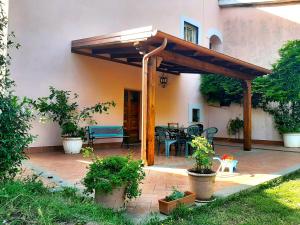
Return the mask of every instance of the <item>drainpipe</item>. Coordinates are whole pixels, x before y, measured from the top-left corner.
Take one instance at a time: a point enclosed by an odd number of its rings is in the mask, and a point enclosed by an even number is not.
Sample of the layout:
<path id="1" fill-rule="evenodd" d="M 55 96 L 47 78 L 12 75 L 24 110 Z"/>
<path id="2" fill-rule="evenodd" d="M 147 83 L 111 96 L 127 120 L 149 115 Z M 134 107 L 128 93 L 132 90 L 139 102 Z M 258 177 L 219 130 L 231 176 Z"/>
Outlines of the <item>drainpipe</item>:
<path id="1" fill-rule="evenodd" d="M 142 136 L 141 143 L 142 141 L 141 148 L 141 157 L 145 164 L 147 162 L 146 155 L 146 150 L 145 152 L 146 147 L 147 121 L 147 84 L 148 68 L 148 64 L 149 58 L 156 55 L 164 50 L 167 44 L 167 38 L 164 38 L 164 40 L 161 45 L 157 48 L 148 53 L 143 56 L 142 67 Z"/>

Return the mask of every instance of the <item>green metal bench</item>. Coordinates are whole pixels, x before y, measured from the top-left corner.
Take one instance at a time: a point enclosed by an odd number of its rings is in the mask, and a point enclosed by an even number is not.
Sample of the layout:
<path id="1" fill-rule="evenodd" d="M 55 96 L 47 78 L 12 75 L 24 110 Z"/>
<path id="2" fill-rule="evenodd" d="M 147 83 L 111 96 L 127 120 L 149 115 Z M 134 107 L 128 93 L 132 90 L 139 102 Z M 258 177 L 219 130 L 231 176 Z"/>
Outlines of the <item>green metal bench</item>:
<path id="1" fill-rule="evenodd" d="M 94 140 L 99 139 L 106 139 L 119 138 L 123 138 L 122 145 L 120 146 L 123 146 L 126 141 L 127 148 L 129 147 L 128 138 L 130 137 L 125 134 L 125 132 L 123 126 L 97 126 L 93 125 L 95 126 L 88 126 L 87 131 L 88 131 L 89 145 L 92 146 L 93 146 L 94 142 Z"/>

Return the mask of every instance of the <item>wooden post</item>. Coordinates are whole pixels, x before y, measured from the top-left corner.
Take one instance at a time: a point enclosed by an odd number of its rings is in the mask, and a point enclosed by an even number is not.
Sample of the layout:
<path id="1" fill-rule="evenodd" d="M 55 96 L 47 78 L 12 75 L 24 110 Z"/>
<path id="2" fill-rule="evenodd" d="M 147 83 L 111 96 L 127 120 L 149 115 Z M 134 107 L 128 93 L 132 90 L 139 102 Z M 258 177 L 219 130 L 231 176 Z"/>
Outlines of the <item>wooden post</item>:
<path id="1" fill-rule="evenodd" d="M 244 149 L 245 151 L 249 151 L 251 150 L 252 140 L 252 112 L 251 93 L 251 80 L 244 80 L 243 83 L 244 102 L 244 110 L 243 108 L 244 116 Z"/>
<path id="2" fill-rule="evenodd" d="M 154 56 L 149 59 L 148 69 L 147 80 L 147 91 L 148 89 L 147 98 L 147 125 L 146 146 L 146 157 L 148 166 L 150 166 L 154 164 L 155 144 L 155 100 L 156 82 L 157 78 L 156 67 L 156 63 L 157 59 Z"/>

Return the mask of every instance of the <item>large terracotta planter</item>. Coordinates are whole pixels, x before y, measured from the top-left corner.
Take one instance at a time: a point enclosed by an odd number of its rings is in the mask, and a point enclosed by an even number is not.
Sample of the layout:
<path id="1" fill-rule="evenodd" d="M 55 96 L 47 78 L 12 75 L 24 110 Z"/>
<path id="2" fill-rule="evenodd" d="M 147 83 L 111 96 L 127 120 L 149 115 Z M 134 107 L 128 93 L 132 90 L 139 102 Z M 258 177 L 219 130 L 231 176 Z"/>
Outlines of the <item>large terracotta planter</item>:
<path id="1" fill-rule="evenodd" d="M 66 154 L 79 154 L 81 150 L 83 143 L 82 139 L 79 137 L 63 137 L 63 147 Z"/>
<path id="2" fill-rule="evenodd" d="M 283 133 L 284 146 L 287 147 L 300 147 L 300 133 L 285 133 L 284 135 Z"/>
<path id="3" fill-rule="evenodd" d="M 106 208 L 111 208 L 117 210 L 121 209 L 124 207 L 125 201 L 125 186 L 120 187 L 116 188 L 110 193 L 103 193 L 97 190 L 95 192 L 95 202 L 99 204 L 100 204 Z"/>
<path id="4" fill-rule="evenodd" d="M 161 213 L 168 215 L 180 204 L 184 204 L 190 206 L 188 205 L 193 205 L 195 201 L 196 196 L 195 193 L 187 191 L 186 191 L 184 197 L 173 201 L 167 201 L 164 199 L 160 199 L 159 202 L 159 209 Z"/>
<path id="5" fill-rule="evenodd" d="M 208 174 L 201 174 L 188 171 L 188 174 L 190 186 L 191 191 L 195 193 L 196 195 L 196 199 L 203 200 L 209 200 L 211 199 L 214 192 L 214 185 L 215 181 L 216 173 Z"/>

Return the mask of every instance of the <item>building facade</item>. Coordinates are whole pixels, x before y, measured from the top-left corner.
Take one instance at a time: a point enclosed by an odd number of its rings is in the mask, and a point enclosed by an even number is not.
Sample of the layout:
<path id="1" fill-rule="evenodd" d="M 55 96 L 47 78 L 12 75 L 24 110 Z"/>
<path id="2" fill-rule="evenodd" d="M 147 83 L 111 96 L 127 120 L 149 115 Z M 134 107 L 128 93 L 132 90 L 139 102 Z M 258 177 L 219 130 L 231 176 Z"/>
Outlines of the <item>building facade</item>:
<path id="1" fill-rule="evenodd" d="M 21 46 L 20 50 L 15 50 L 11 52 L 13 60 L 11 67 L 11 72 L 17 84 L 17 94 L 34 98 L 48 95 L 50 85 L 60 89 L 70 90 L 79 94 L 80 105 L 84 106 L 93 104 L 100 101 L 116 101 L 116 107 L 111 109 L 109 115 L 95 116 L 100 125 L 123 125 L 126 117 L 128 98 L 133 99 L 137 105 L 136 115 L 140 115 L 138 94 L 141 90 L 141 69 L 74 54 L 70 50 L 71 40 L 110 33 L 150 25 L 170 34 L 187 39 L 201 45 L 268 68 L 278 57 L 277 50 L 287 40 L 300 38 L 300 19 L 296 12 L 300 9 L 300 3 L 261 5 L 244 5 L 220 7 L 218 0 L 174 0 L 171 5 L 169 0 L 154 1 L 150 0 L 120 0 L 106 1 L 92 0 L 88 1 L 78 0 L 54 0 L 50 1 L 32 0 L 9 0 L 9 31 L 14 31 Z M 168 80 L 166 87 L 161 86 L 158 78 L 156 100 L 157 107 L 156 114 L 156 125 L 165 125 L 170 122 L 177 122 L 181 126 L 187 126 L 193 123 L 193 109 L 199 109 L 198 122 L 203 123 L 204 127 L 215 126 L 219 129 L 218 137 L 227 137 L 226 126 L 229 119 L 238 116 L 242 117 L 242 110 L 240 106 L 234 105 L 227 107 L 213 107 L 206 104 L 199 91 L 200 80 L 201 74 L 182 74 L 178 76 L 170 74 L 164 74 Z M 281 137 L 274 128 L 272 118 L 261 110 L 253 110 L 253 139 L 281 141 Z M 61 144 L 59 127 L 55 124 L 41 124 L 37 119 L 33 125 L 32 133 L 39 136 L 31 147 L 50 146 L 57 146 Z M 135 125 L 139 128 L 141 122 L 138 117 Z"/>

